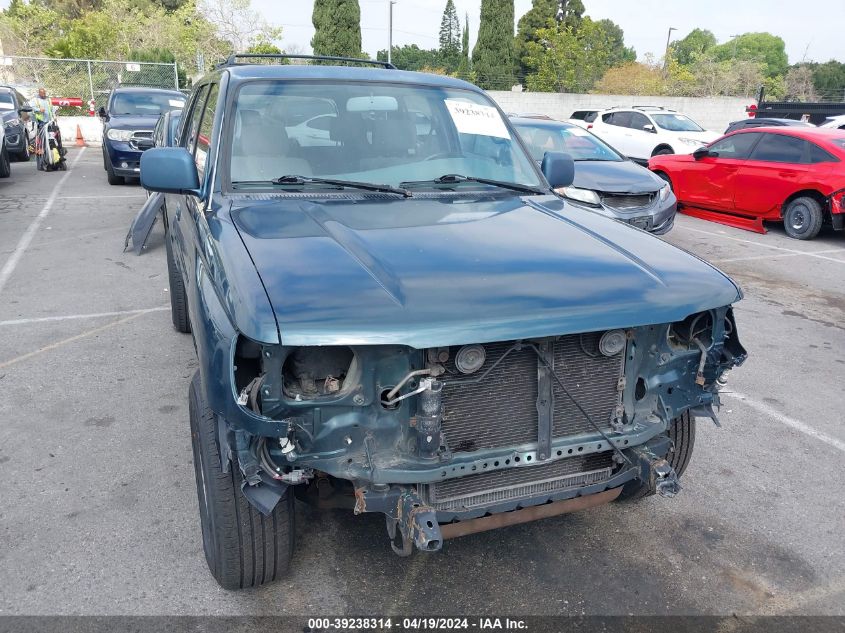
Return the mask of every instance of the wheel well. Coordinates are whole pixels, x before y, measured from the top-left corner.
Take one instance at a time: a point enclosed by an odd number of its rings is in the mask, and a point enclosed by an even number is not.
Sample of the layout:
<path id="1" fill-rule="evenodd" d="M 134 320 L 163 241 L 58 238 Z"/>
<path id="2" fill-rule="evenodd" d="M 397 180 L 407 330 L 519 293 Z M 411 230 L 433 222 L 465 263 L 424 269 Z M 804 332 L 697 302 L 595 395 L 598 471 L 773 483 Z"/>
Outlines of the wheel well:
<path id="1" fill-rule="evenodd" d="M 786 209 L 793 200 L 802 197 L 809 197 L 815 199 L 821 206 L 826 219 L 829 217 L 830 213 L 828 198 L 816 190 L 802 190 L 791 195 L 786 199 L 781 208 L 781 217 L 784 217 Z"/>
<path id="2" fill-rule="evenodd" d="M 654 170 L 654 174 L 661 178 L 669 184 L 670 188 L 674 186 L 671 178 L 669 174 L 662 170 Z"/>
<path id="3" fill-rule="evenodd" d="M 654 149 L 651 156 L 655 156 L 658 152 L 665 150 L 669 150 L 670 152 L 674 153 L 673 149 L 670 145 L 666 144 L 661 144 Z"/>

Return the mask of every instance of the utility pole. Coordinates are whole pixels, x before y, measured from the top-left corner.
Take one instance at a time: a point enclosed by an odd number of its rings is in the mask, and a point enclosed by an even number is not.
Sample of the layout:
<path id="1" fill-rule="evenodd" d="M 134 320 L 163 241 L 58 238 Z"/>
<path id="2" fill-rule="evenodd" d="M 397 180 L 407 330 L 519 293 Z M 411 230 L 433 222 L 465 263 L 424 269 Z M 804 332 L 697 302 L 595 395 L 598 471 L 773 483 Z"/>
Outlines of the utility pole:
<path id="1" fill-rule="evenodd" d="M 664 72 L 668 68 L 669 52 L 669 48 L 671 37 L 671 32 L 679 30 L 674 27 L 670 27 L 668 31 L 664 60 Z"/>
<path id="2" fill-rule="evenodd" d="M 388 40 L 388 46 L 387 59 L 388 63 L 392 63 L 393 32 L 393 5 L 396 4 L 396 0 L 388 0 L 389 6 L 389 17 Z"/>
<path id="3" fill-rule="evenodd" d="M 735 34 L 730 36 L 733 40 L 733 55 L 732 59 L 736 60 L 737 51 L 737 47 L 738 37 L 740 37 L 740 34 Z"/>

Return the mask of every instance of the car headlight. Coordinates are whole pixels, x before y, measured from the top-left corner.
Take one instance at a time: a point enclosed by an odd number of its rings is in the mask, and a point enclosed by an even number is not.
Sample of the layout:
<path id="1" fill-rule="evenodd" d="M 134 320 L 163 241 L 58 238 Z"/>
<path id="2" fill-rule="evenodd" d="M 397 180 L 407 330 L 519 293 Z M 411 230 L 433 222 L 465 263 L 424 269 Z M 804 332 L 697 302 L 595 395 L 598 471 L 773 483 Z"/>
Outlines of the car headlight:
<path id="1" fill-rule="evenodd" d="M 7 128 L 11 128 L 19 125 L 21 120 L 17 118 L 13 118 L 8 120 L 4 123 L 4 127 Z"/>
<path id="2" fill-rule="evenodd" d="M 111 140 L 127 142 L 131 139 L 133 135 L 133 131 L 128 130 L 110 129 L 107 132 L 107 137 Z"/>
<path id="3" fill-rule="evenodd" d="M 685 144 L 692 145 L 703 145 L 706 143 L 699 139 L 692 138 L 686 137 L 681 137 L 677 140 Z"/>
<path id="4" fill-rule="evenodd" d="M 662 202 L 667 200 L 669 196 L 671 190 L 670 186 L 667 184 L 660 189 L 658 193 L 660 202 Z"/>
<path id="5" fill-rule="evenodd" d="M 595 191 L 578 188 L 570 186 L 571 187 L 560 188 L 555 191 L 569 199 L 600 207 L 601 201 L 598 195 Z"/>

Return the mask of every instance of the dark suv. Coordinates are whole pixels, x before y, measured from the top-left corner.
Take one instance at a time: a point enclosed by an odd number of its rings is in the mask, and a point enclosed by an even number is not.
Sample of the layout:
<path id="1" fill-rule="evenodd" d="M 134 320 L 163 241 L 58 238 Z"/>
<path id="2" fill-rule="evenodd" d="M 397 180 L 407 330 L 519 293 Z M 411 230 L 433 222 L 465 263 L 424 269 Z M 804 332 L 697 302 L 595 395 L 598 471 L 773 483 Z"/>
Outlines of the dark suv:
<path id="1" fill-rule="evenodd" d="M 106 106 L 100 107 L 99 115 L 103 123 L 103 161 L 109 184 L 114 185 L 123 184 L 126 177 L 138 177 L 140 170 L 140 158 L 143 151 L 152 146 L 152 134 L 161 114 L 169 110 L 177 110 L 183 108 L 186 99 L 184 94 L 178 91 L 158 88 L 120 86 L 111 92 Z"/>
<path id="2" fill-rule="evenodd" d="M 21 115 L 25 112 L 32 112 L 25 97 L 14 88 L 9 86 L 0 86 L 0 116 L 4 129 L 6 150 L 11 158 L 20 161 L 28 161 L 30 156 L 29 151 L 29 134 L 27 125 Z"/>
<path id="3" fill-rule="evenodd" d="M 742 297 L 735 283 L 714 267 L 644 232 L 609 218 L 572 208 L 552 190 L 573 183 L 573 159 L 550 151 L 538 166 L 505 115 L 481 89 L 458 79 L 392 69 L 333 66 L 334 58 L 319 58 L 318 65 L 249 65 L 234 57 L 198 83 L 189 99 L 177 147 L 149 149 L 142 157 L 141 184 L 166 196 L 165 225 L 172 317 L 177 330 L 192 333 L 200 366 L 187 391 L 204 554 L 215 578 L 227 589 L 257 585 L 277 578 L 287 567 L 294 548 L 294 496 L 314 505 L 385 514 L 391 547 L 400 555 L 440 550 L 445 539 L 606 503 L 617 498 L 639 499 L 656 492 L 673 497 L 692 454 L 696 416 L 711 417 L 725 373 L 745 359 L 730 304 Z M 317 134 L 304 121 L 329 116 Z M 651 530 L 657 535 L 664 526 L 657 514 Z"/>

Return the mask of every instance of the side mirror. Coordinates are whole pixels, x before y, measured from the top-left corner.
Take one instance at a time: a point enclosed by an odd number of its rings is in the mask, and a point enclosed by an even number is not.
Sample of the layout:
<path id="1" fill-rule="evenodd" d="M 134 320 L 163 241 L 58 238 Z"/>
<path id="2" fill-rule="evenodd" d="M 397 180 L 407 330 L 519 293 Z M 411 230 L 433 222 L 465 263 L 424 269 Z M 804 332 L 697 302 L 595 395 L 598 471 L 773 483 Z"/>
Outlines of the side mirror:
<path id="1" fill-rule="evenodd" d="M 142 186 L 147 190 L 165 193 L 184 194 L 197 194 L 200 188 L 199 179 L 196 165 L 192 156 L 185 148 L 176 147 L 153 148 L 146 151 L 141 155 L 140 168 L 140 178 Z"/>
<path id="2" fill-rule="evenodd" d="M 707 157 L 715 156 L 718 154 L 711 153 L 707 147 L 700 147 L 693 152 L 693 156 L 695 160 L 700 160 Z"/>
<path id="3" fill-rule="evenodd" d="M 569 154 L 562 152 L 546 152 L 541 165 L 541 170 L 546 179 L 553 189 L 569 187 L 574 182 L 575 167 L 573 159 Z"/>
<path id="4" fill-rule="evenodd" d="M 107 121 L 110 117 L 108 115 L 104 106 L 101 106 L 98 110 L 98 116 L 102 119 Z"/>
<path id="5" fill-rule="evenodd" d="M 645 131 L 652 133 L 657 133 L 655 128 L 654 125 L 650 124 L 645 124 L 642 129 Z"/>

